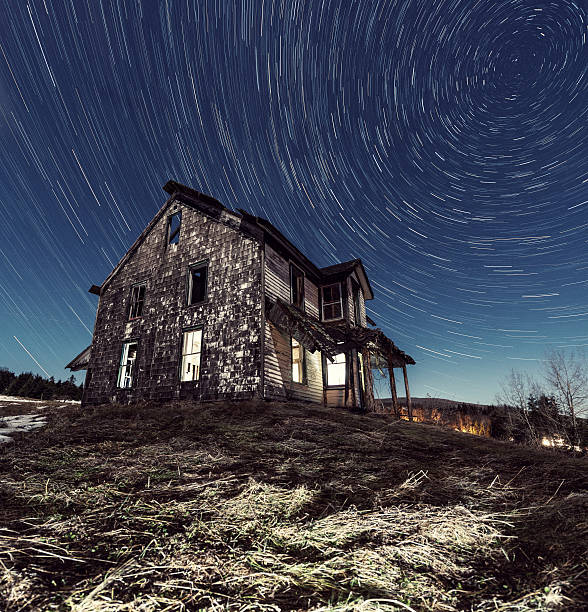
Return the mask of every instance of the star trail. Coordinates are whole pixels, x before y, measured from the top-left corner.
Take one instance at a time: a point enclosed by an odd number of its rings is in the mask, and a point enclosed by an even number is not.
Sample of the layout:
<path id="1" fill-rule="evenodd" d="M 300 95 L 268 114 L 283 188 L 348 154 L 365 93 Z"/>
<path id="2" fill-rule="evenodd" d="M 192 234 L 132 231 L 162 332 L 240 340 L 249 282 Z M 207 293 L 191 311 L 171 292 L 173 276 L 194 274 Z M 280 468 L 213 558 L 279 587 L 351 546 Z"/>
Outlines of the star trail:
<path id="1" fill-rule="evenodd" d="M 412 393 L 475 401 L 492 401 L 500 378 L 512 368 L 538 368 L 547 347 L 588 347 L 588 20 L 585 1 L 473 0 L 213 1 L 1 0 L 0 86 L 0 366 L 67 377 L 63 366 L 90 342 L 97 302 L 87 289 L 102 282 L 167 198 L 161 186 L 171 178 L 211 195 L 230 208 L 242 208 L 270 220 L 320 267 L 357 257 L 362 258 L 376 294 L 367 314 L 418 363 L 411 370 Z"/>

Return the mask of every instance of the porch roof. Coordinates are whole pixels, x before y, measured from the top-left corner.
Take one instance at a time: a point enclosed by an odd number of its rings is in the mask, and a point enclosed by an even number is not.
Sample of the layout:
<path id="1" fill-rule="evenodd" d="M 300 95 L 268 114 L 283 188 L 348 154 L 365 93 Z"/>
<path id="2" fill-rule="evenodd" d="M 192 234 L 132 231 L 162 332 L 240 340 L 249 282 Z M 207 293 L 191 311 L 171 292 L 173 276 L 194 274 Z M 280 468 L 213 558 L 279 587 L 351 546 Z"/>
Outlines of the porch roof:
<path id="1" fill-rule="evenodd" d="M 85 348 L 85 349 L 64 367 L 73 371 L 84 370 L 88 368 L 92 346 L 92 345 Z"/>

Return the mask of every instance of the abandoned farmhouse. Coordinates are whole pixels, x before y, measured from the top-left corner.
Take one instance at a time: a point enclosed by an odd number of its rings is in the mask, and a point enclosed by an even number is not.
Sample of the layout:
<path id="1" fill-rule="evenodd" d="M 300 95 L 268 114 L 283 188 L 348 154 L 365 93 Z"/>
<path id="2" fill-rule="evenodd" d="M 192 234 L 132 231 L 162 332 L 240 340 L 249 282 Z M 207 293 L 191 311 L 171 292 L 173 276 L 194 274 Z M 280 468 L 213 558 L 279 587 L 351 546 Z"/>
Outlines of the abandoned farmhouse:
<path id="1" fill-rule="evenodd" d="M 232 212 L 213 198 L 171 180 L 163 187 L 170 197 L 100 287 L 93 285 L 89 291 L 99 297 L 92 344 L 66 366 L 72 370 L 87 370 L 82 403 L 86 405 L 115 402 L 265 398 L 278 400 L 291 399 L 372 410 L 374 402 L 372 367 L 388 368 L 393 402 L 397 405 L 394 368 L 401 368 L 409 400 L 406 365 L 415 363 L 366 317 L 365 301 L 374 298 L 370 284 L 360 259 L 318 268 L 270 223 L 243 210 Z"/>

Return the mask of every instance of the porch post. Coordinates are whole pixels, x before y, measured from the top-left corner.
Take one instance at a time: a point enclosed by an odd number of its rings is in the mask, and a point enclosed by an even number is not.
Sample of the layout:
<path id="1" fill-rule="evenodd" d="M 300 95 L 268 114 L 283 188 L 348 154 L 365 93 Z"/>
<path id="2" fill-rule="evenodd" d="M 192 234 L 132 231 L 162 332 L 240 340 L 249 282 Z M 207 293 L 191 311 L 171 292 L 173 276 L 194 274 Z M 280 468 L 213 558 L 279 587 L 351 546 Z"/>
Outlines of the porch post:
<path id="1" fill-rule="evenodd" d="M 409 421 L 412 421 L 413 419 L 411 400 L 407 374 L 406 364 L 403 364 L 402 368 L 403 370 L 404 382 L 406 393 L 407 404 L 408 416 Z"/>
<path id="2" fill-rule="evenodd" d="M 369 349 L 362 349 L 363 369 L 365 387 L 364 398 L 366 411 L 373 411 L 375 407 L 374 391 L 373 386 L 373 377 L 371 367 L 371 355 Z"/>
<path id="3" fill-rule="evenodd" d="M 400 412 L 398 402 L 397 393 L 392 361 L 391 359 L 388 359 L 388 367 L 390 382 L 390 386 L 392 395 L 393 413 L 396 419 L 400 419 Z"/>

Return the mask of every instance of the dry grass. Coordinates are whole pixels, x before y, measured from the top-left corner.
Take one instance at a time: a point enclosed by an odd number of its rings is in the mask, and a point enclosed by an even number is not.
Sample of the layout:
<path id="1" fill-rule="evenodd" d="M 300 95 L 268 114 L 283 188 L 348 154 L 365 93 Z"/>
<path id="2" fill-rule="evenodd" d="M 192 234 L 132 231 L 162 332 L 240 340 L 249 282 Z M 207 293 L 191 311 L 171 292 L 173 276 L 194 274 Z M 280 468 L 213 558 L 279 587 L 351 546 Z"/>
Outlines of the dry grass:
<path id="1" fill-rule="evenodd" d="M 335 410 L 291 404 L 240 404 L 108 406 L 84 410 L 73 406 L 45 409 L 51 425 L 37 433 L 19 435 L 10 447 L 0 449 L 0 503 L 4 517 L 0 526 L 0 599 L 8 610 L 140 611 L 187 610 L 470 610 L 489 611 L 584 610 L 588 604 L 588 480 L 586 460 L 527 450 L 425 425 L 395 422 L 382 415 L 361 416 Z"/>

